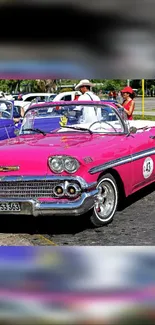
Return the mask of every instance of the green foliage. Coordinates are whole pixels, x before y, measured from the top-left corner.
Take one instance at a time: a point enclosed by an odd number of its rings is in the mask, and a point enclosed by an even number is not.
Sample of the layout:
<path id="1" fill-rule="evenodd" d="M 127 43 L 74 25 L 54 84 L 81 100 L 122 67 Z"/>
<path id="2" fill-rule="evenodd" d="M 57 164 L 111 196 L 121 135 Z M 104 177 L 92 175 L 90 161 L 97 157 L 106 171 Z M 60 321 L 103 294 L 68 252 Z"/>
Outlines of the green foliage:
<path id="1" fill-rule="evenodd" d="M 92 82 L 95 83 L 100 83 L 104 84 L 101 86 L 97 86 L 93 89 L 97 88 L 97 90 L 108 91 L 118 91 L 125 87 L 127 83 L 127 81 L 125 80 L 116 79 L 110 80 L 106 79 L 100 80 L 95 79 L 91 79 Z"/>
<path id="2" fill-rule="evenodd" d="M 11 80 L 13 79 L 8 80 L 0 79 L 0 90 L 6 92 L 38 92 L 43 91 L 43 88 L 46 87 L 46 80 L 40 80 L 38 83 L 38 80 Z M 96 79 L 91 79 L 91 81 L 95 84 L 97 84 L 102 83 L 103 85 L 98 86 L 94 87 L 94 91 L 99 92 L 100 90 L 104 91 L 109 90 L 119 90 L 126 85 L 126 81 L 124 80 L 112 80 L 102 79 L 104 80 Z M 57 80 L 57 84 L 60 85 L 72 85 L 76 84 L 80 81 L 78 80 L 61 79 L 61 83 L 60 80 Z M 70 90 L 73 90 L 69 86 Z M 64 92 L 64 89 L 60 90 Z"/>
<path id="3" fill-rule="evenodd" d="M 138 79 L 139 80 L 131 80 L 131 81 L 130 83 L 132 88 L 137 89 L 141 89 L 142 87 L 142 80 Z M 155 87 L 155 80 L 153 79 L 145 79 L 145 90 L 146 88 L 149 89 L 153 89 L 151 88 Z"/>
<path id="4" fill-rule="evenodd" d="M 49 85 L 55 84 L 60 85 L 68 85 L 67 89 L 67 91 L 69 87 L 72 91 L 73 90 L 68 86 L 77 84 L 80 80 L 72 79 L 68 79 L 46 80 L 14 80 L 12 79 L 8 80 L 0 79 L 0 91 L 9 92 L 9 93 L 16 92 L 14 93 L 23 92 L 43 92 L 47 90 Z M 103 93 L 106 91 L 111 91 L 115 90 L 118 91 L 122 89 L 123 87 L 127 85 L 127 80 L 113 79 L 112 80 L 106 79 L 90 79 L 92 83 L 97 84 L 102 84 L 100 85 L 96 85 L 93 89 L 97 94 L 101 89 Z M 130 84 L 132 88 L 141 90 L 141 81 L 142 80 L 139 79 L 135 80 L 130 80 Z M 145 88 L 150 89 L 155 89 L 155 80 L 153 79 L 151 80 L 145 80 Z M 59 90 L 60 91 L 64 91 L 63 87 L 61 90 L 60 89 L 60 87 Z"/>
<path id="5" fill-rule="evenodd" d="M 9 90 L 15 87 L 16 87 L 16 86 L 18 82 L 18 80 L 13 80 L 9 79 L 11 80 L 6 80 L 0 79 L 0 90 L 6 92 L 11 91 Z"/>
<path id="6" fill-rule="evenodd" d="M 16 92 L 14 93 L 23 92 L 29 92 L 34 91 L 32 92 L 39 91 L 40 91 L 36 80 L 11 80 L 13 79 L 8 80 L 0 79 L 0 91 L 9 92 L 9 93 Z"/>
<path id="7" fill-rule="evenodd" d="M 60 80 L 57 80 L 57 83 L 60 84 L 60 82 L 63 86 L 63 84 L 66 85 L 74 85 L 78 83 L 79 82 L 75 79 L 71 80 L 72 79 L 61 79 L 61 83 Z"/>

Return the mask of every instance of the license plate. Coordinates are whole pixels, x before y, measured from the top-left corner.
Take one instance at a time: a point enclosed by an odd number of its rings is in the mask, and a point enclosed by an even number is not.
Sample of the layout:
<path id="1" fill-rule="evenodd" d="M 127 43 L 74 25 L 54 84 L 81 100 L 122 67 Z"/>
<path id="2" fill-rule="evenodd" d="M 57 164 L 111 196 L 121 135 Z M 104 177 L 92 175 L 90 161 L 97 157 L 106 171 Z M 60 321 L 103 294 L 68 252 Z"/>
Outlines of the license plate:
<path id="1" fill-rule="evenodd" d="M 18 203 L 14 203 L 11 202 L 7 203 L 0 203 L 0 211 L 9 212 L 13 211 L 18 212 L 21 210 L 20 204 Z"/>

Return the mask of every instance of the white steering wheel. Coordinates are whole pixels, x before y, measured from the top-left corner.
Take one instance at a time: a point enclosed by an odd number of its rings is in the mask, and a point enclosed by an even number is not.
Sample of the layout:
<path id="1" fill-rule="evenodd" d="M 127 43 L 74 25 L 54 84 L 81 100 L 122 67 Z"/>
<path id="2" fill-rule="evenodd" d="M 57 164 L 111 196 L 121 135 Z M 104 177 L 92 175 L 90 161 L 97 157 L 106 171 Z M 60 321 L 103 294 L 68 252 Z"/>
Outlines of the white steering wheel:
<path id="1" fill-rule="evenodd" d="M 92 123 L 89 127 L 90 130 L 95 124 L 99 124 L 101 126 L 97 129 L 105 129 L 103 130 L 107 129 L 101 124 L 104 123 L 108 125 L 113 128 L 116 133 L 117 133 L 117 129 L 112 125 L 106 121 L 101 121 L 103 120 L 99 121 L 96 121 Z"/>

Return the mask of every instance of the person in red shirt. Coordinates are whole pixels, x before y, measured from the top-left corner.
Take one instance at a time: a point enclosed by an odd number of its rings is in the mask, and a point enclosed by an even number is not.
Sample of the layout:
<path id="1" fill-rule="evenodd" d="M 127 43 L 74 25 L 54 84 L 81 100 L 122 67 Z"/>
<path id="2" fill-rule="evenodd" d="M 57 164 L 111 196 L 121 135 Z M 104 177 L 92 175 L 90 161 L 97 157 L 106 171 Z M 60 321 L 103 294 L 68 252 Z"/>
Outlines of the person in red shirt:
<path id="1" fill-rule="evenodd" d="M 117 95 L 116 91 L 113 91 L 113 99 L 116 100 Z"/>
<path id="2" fill-rule="evenodd" d="M 75 95 L 74 101 L 78 101 L 78 100 L 80 96 L 78 92 L 76 92 Z"/>
<path id="3" fill-rule="evenodd" d="M 111 90 L 108 95 L 109 96 L 109 100 L 113 100 L 113 92 Z"/>
<path id="4" fill-rule="evenodd" d="M 133 120 L 133 113 L 135 108 L 135 104 L 134 97 L 135 97 L 133 89 L 130 87 L 125 87 L 121 92 L 123 98 L 123 102 L 121 106 L 121 104 L 117 104 L 116 103 L 117 107 L 124 108 L 124 110 L 127 115 L 128 120 Z"/>

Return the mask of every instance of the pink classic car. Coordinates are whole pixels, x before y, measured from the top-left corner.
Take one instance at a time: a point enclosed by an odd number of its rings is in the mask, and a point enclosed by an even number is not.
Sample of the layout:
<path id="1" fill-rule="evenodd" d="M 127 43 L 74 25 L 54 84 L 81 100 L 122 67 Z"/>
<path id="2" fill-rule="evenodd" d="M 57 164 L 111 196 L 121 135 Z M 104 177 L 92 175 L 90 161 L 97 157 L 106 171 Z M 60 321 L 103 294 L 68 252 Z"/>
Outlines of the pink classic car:
<path id="1" fill-rule="evenodd" d="M 110 105 L 99 102 L 63 102 L 55 103 L 51 102 L 33 106 L 26 112 L 20 133 L 16 138 L 0 141 L 0 214 L 24 214 L 36 216 L 47 215 L 54 218 L 58 215 L 66 215 L 83 217 L 88 215 L 94 227 L 100 227 L 112 221 L 119 203 L 126 197 L 155 181 L 155 123 L 150 121 L 127 121 L 124 114 Z M 57 117 L 62 127 L 52 130 L 52 121 Z"/>

